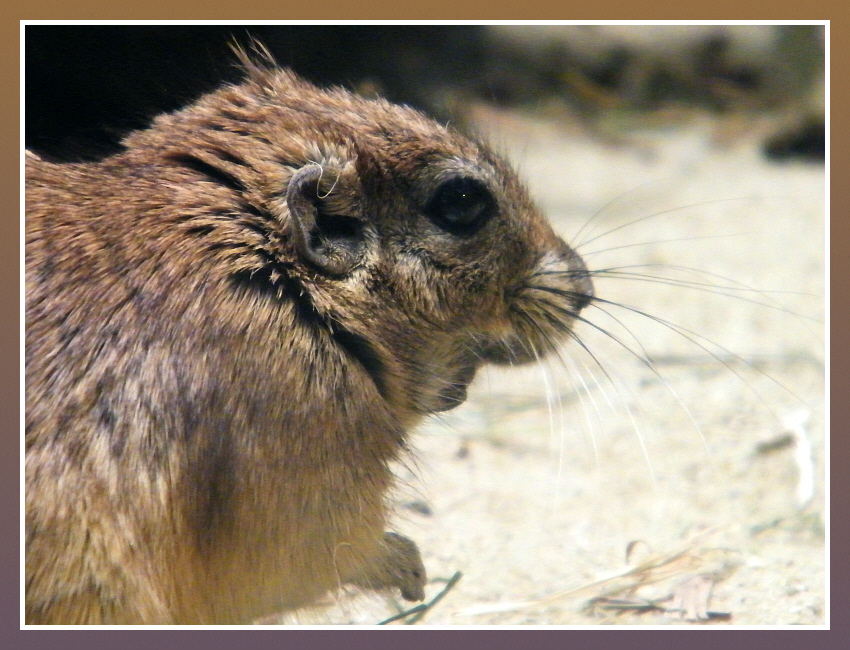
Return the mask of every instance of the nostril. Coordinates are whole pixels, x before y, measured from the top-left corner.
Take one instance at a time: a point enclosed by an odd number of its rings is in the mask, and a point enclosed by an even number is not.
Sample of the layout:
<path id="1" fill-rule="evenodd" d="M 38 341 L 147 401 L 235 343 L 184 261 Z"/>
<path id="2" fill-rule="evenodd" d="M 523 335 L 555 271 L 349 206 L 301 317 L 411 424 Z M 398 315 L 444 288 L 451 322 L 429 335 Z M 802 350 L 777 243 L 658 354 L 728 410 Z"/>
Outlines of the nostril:
<path id="1" fill-rule="evenodd" d="M 576 292 L 573 298 L 575 312 L 579 312 L 589 305 L 593 298 L 592 286 L 589 292 Z"/>
<path id="2" fill-rule="evenodd" d="M 566 244 L 566 242 L 561 241 L 561 258 L 566 265 L 569 271 L 569 278 L 572 285 L 572 298 L 576 312 L 580 311 L 590 304 L 595 294 L 590 272 L 581 256 Z"/>
<path id="3" fill-rule="evenodd" d="M 576 314 L 589 305 L 592 301 L 595 295 L 591 274 L 581 256 L 564 241 L 558 237 L 549 251 L 541 256 L 537 268 L 537 281 L 547 286 L 542 290 L 556 293 L 569 302 L 571 311 Z"/>
<path id="4" fill-rule="evenodd" d="M 593 284 L 590 278 L 590 274 L 579 257 L 581 268 L 573 271 L 572 275 L 575 286 L 574 302 L 576 311 L 580 311 L 590 304 L 595 294 Z"/>

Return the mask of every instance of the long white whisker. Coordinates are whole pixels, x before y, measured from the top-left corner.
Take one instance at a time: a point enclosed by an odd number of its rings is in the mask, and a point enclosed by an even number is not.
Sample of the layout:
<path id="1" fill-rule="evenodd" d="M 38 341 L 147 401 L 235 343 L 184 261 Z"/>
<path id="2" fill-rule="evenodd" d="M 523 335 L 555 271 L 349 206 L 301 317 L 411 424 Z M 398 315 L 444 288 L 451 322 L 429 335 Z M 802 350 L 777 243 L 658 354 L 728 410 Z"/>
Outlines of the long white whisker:
<path id="1" fill-rule="evenodd" d="M 688 242 L 709 239 L 714 239 L 734 237 L 739 237 L 754 234 L 750 232 L 745 232 L 741 233 L 734 233 L 718 235 L 695 236 L 691 237 L 657 240 L 628 244 L 606 248 L 593 251 L 581 251 L 582 258 L 586 260 L 592 256 L 630 248 L 666 243 Z"/>
<path id="2" fill-rule="evenodd" d="M 587 240 L 576 244 L 573 248 L 578 249 L 590 243 L 620 230 L 650 219 L 674 212 L 716 203 L 746 200 L 746 196 L 745 197 L 730 198 L 710 200 L 676 207 L 660 211 L 641 217 L 620 225 Z"/>
<path id="3" fill-rule="evenodd" d="M 718 361 L 739 378 L 770 413 L 779 421 L 779 417 L 767 403 L 759 392 L 734 369 L 731 364 L 724 360 L 699 341 L 703 341 L 716 347 L 764 377 L 796 399 L 802 404 L 807 404 L 804 400 L 791 390 L 773 377 L 731 350 L 685 327 L 650 314 L 639 309 L 621 303 L 595 298 L 593 304 L 601 303 L 619 307 L 628 311 L 638 314 L 667 327 L 706 352 Z"/>
<path id="4" fill-rule="evenodd" d="M 581 339 L 574 337 L 576 342 L 594 361 L 597 366 L 603 373 L 608 380 L 609 384 L 613 387 L 617 394 L 621 403 L 629 418 L 635 431 L 649 470 L 654 492 L 657 494 L 658 490 L 657 478 L 646 446 L 644 437 L 642 432 L 638 426 L 633 413 L 617 384 L 596 356 Z M 609 400 L 609 405 L 614 410 L 616 410 Z"/>
<path id="5" fill-rule="evenodd" d="M 602 416 L 593 394 L 576 362 L 570 354 L 568 358 L 574 370 L 574 373 L 581 385 L 581 390 L 576 391 L 578 397 L 582 405 L 582 411 L 584 414 L 587 424 L 595 461 L 597 471 L 601 471 L 601 465 L 598 446 L 596 439 L 595 430 L 589 412 L 585 403 L 585 398 L 582 393 L 589 399 L 598 419 L 602 421 Z M 593 378 L 593 374 L 589 367 L 582 360 L 582 366 L 587 373 Z M 600 386 L 599 381 L 595 385 Z"/>
<path id="6" fill-rule="evenodd" d="M 746 287 L 725 287 L 668 277 L 626 272 L 620 270 L 628 267 L 619 267 L 599 270 L 590 272 L 593 277 L 611 278 L 621 280 L 631 280 L 685 288 L 717 295 L 779 311 L 803 320 L 820 322 L 818 318 L 795 312 L 783 307 L 775 302 L 764 302 L 729 292 L 753 292 L 766 296 L 772 292 L 756 290 Z M 775 292 L 787 295 L 795 295 L 795 292 Z M 810 295 L 804 293 L 796 292 L 796 295 Z M 686 269 L 686 267 L 670 267 L 673 268 Z M 657 266 L 655 265 L 635 265 L 639 266 Z"/>
<path id="7" fill-rule="evenodd" d="M 640 348 L 643 355 L 643 359 L 639 355 L 635 355 L 640 361 L 645 361 L 652 372 L 660 381 L 663 386 L 679 405 L 687 416 L 698 435 L 706 452 L 710 455 L 712 453 L 702 428 L 687 405 L 658 369 L 656 364 L 644 347 L 637 338 L 631 331 L 621 320 L 598 304 L 593 304 L 596 308 L 620 325 L 632 338 Z"/>
<path id="8" fill-rule="evenodd" d="M 588 219 L 585 222 L 569 241 L 574 242 L 578 241 L 579 237 L 586 228 L 596 219 L 605 212 L 605 210 L 612 206 L 625 197 L 635 193 L 639 190 L 658 182 L 657 180 L 651 180 L 635 187 L 631 188 L 614 197 L 611 199 L 601 207 Z M 574 246 L 574 248 L 578 248 L 578 246 Z"/>

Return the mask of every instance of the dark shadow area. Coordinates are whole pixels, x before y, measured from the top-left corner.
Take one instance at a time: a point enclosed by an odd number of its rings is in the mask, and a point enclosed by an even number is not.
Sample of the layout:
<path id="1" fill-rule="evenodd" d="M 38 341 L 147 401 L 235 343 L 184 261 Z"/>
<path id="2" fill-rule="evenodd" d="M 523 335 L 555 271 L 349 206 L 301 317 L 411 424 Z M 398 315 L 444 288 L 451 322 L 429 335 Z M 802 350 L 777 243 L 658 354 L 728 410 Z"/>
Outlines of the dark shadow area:
<path id="1" fill-rule="evenodd" d="M 25 29 L 25 145 L 45 157 L 64 161 L 96 159 L 118 151 L 124 133 L 146 126 L 154 115 L 180 108 L 224 82 L 237 82 L 241 75 L 231 45 L 249 47 L 253 37 L 266 45 L 278 62 L 322 86 L 341 85 L 365 95 L 381 95 L 394 102 L 411 105 L 444 122 L 464 123 L 465 107 L 472 101 L 533 110 L 553 102 L 591 122 L 607 112 L 649 113 L 673 106 L 691 106 L 719 114 L 777 110 L 798 100 L 823 68 L 822 26 L 775 26 L 772 51 L 741 56 L 741 46 L 721 27 L 667 50 L 624 43 L 591 24 L 563 32 L 547 27 L 508 33 L 480 25 L 132 25 L 28 25 Z M 823 112 L 796 121 L 764 145 L 770 159 L 796 158 L 824 160 Z"/>

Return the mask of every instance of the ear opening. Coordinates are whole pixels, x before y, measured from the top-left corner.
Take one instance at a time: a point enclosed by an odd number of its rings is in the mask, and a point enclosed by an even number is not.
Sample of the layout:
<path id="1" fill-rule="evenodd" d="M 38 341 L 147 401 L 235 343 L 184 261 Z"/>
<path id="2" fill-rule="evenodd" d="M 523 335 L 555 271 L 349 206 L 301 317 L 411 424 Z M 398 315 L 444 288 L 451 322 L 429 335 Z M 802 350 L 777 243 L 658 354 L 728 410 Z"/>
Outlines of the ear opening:
<path id="1" fill-rule="evenodd" d="M 349 274 L 362 258 L 365 248 L 365 237 L 363 221 L 357 216 L 336 214 L 325 209 L 330 194 L 334 191 L 333 186 L 325 194 L 320 189 L 320 182 L 325 171 L 319 164 L 310 164 L 299 169 L 290 180 L 287 192 L 287 204 L 292 219 L 294 239 L 298 253 L 309 263 L 329 275 L 337 276 Z"/>

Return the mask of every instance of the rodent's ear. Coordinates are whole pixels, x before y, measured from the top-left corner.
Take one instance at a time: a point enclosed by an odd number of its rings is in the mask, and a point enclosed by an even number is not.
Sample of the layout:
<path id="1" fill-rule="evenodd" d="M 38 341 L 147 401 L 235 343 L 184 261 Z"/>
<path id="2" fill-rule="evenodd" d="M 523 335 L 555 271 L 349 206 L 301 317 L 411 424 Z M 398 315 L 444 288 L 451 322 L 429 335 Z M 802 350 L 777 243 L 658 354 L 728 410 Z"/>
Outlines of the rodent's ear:
<path id="1" fill-rule="evenodd" d="M 327 171 L 317 164 L 309 164 L 296 171 L 290 180 L 287 191 L 287 204 L 292 219 L 294 240 L 299 254 L 307 261 L 329 275 L 339 276 L 351 272 L 362 258 L 365 248 L 365 236 L 362 222 L 359 216 L 339 213 L 331 207 L 335 190 L 333 186 L 325 192 L 320 191 L 320 182 Z"/>

